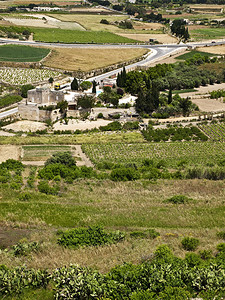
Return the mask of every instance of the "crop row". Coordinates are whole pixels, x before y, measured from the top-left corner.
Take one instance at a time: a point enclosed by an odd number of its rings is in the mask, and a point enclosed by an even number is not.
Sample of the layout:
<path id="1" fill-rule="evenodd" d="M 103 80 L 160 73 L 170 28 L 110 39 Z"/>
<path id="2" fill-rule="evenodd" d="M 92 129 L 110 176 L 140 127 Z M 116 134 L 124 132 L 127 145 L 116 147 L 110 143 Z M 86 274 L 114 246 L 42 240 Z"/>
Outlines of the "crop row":
<path id="1" fill-rule="evenodd" d="M 225 139 L 225 123 L 223 122 L 218 123 L 204 124 L 199 125 L 199 128 L 211 139 L 215 141 L 224 141 Z"/>
<path id="2" fill-rule="evenodd" d="M 150 143 L 128 144 L 124 143 L 116 144 L 88 144 L 82 145 L 82 149 L 95 165 L 104 161 L 123 164 L 136 163 L 138 166 L 146 158 L 158 160 L 165 160 L 167 167 L 176 167 L 181 160 L 185 160 L 188 164 L 193 166 L 202 164 L 204 165 L 215 164 L 224 159 L 225 149 L 225 144 L 221 142 L 217 143 L 209 142 L 170 142 L 166 143 Z"/>
<path id="3" fill-rule="evenodd" d="M 0 68 L 0 73 L 1 81 L 5 82 L 6 83 L 16 85 L 20 85 L 37 82 L 46 80 L 50 78 L 51 77 L 56 77 L 60 75 L 60 73 L 46 69 L 36 69 L 16 68 L 2 68 L 1 70 Z"/>

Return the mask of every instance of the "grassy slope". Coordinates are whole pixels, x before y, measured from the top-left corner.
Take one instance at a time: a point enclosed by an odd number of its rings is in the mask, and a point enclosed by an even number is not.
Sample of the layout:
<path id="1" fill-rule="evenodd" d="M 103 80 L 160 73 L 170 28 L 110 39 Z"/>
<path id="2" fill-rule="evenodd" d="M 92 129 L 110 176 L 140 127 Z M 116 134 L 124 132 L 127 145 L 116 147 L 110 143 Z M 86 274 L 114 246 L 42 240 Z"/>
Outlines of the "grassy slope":
<path id="1" fill-rule="evenodd" d="M 60 196 L 48 196 L 32 191 L 32 198 L 28 201 L 18 200 L 18 192 L 5 187 L 0 189 L 0 219 L 2 224 L 25 228 L 30 232 L 32 240 L 44 241 L 43 250 L 39 254 L 34 254 L 25 259 L 27 267 L 42 267 L 53 268 L 73 263 L 92 266 L 105 271 L 116 265 L 125 261 L 138 262 L 144 257 L 152 253 L 157 246 L 163 243 L 170 245 L 177 255 L 184 257 L 184 252 L 180 247 L 182 236 L 191 235 L 199 238 L 201 243 L 199 249 L 214 249 L 220 241 L 216 236 L 216 232 L 222 230 L 224 225 L 224 211 L 225 184 L 222 180 L 217 182 L 202 180 L 160 180 L 156 183 L 148 181 L 126 182 L 117 183 L 109 181 L 76 180 L 73 185 L 67 185 L 67 190 Z M 84 226 L 99 225 L 112 229 L 120 229 L 127 232 L 140 229 L 153 228 L 160 232 L 161 236 L 155 240 L 132 240 L 128 238 L 122 243 L 115 245 L 97 248 L 93 247 L 75 250 L 62 249 L 56 242 L 55 228 Z M 185 194 L 195 200 L 187 204 L 175 205 L 164 202 L 167 198 L 179 194 Z M 0 262 L 10 266 L 24 264 L 24 258 L 14 258 L 6 253 L 0 252 Z"/>
<path id="2" fill-rule="evenodd" d="M 0 61 L 4 61 L 23 62 L 34 62 L 39 61 L 45 57 L 50 51 L 49 49 L 43 48 L 39 48 L 27 46 L 15 45 L 2 45 L 4 46 L 0 46 Z"/>

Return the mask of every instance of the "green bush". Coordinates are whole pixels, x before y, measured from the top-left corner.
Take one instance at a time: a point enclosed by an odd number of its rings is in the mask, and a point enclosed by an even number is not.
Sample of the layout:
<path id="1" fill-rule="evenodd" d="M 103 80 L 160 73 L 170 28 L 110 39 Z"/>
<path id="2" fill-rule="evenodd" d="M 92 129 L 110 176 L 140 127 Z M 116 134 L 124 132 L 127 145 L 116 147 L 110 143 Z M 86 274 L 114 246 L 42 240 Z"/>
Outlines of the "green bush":
<path id="1" fill-rule="evenodd" d="M 212 256 L 212 251 L 210 250 L 205 250 L 207 249 L 203 250 L 200 250 L 199 253 L 199 257 L 200 255 L 201 259 L 206 260 L 210 259 L 214 256 Z"/>
<path id="2" fill-rule="evenodd" d="M 110 175 L 110 179 L 114 181 L 131 181 L 136 180 L 140 178 L 140 173 L 136 170 L 134 168 L 130 168 L 120 167 L 122 168 L 117 168 L 113 170 L 112 171 Z"/>
<path id="3" fill-rule="evenodd" d="M 157 298 L 155 299 L 160 300 L 187 300 L 191 299 L 191 295 L 188 291 L 181 287 L 166 287 L 164 291 L 160 292 Z"/>
<path id="4" fill-rule="evenodd" d="M 40 250 L 40 246 L 38 242 L 29 242 L 31 243 L 25 242 L 20 242 L 13 246 L 12 245 L 13 254 L 16 256 L 25 256 L 32 252 L 38 252 Z"/>
<path id="5" fill-rule="evenodd" d="M 129 298 L 132 300 L 147 300 L 156 299 L 156 294 L 147 290 L 145 291 L 140 291 L 132 293 L 131 297 Z"/>
<path id="6" fill-rule="evenodd" d="M 57 195 L 59 191 L 59 187 L 58 185 L 54 185 L 52 188 L 48 183 L 49 182 L 44 181 L 40 181 L 38 185 L 38 188 L 39 192 L 51 195 Z"/>
<path id="7" fill-rule="evenodd" d="M 32 197 L 30 193 L 28 192 L 24 192 L 20 194 L 18 198 L 20 199 L 18 200 L 25 201 L 29 201 Z"/>
<path id="8" fill-rule="evenodd" d="M 195 253 L 187 253 L 185 256 L 185 261 L 187 262 L 188 266 L 192 267 L 200 265 L 202 262 L 202 261 L 199 255 Z"/>
<path id="9" fill-rule="evenodd" d="M 116 243 L 123 240 L 125 236 L 122 232 L 118 231 L 107 233 L 103 228 L 96 226 L 95 227 L 83 228 L 78 228 L 70 230 L 65 231 L 62 235 L 58 240 L 59 244 L 66 247 L 77 248 L 80 246 L 98 246 L 100 245 Z"/>
<path id="10" fill-rule="evenodd" d="M 60 153 L 53 154 L 51 158 L 50 158 L 45 162 L 45 166 L 47 166 L 51 164 L 55 164 L 57 163 L 65 165 L 71 167 L 76 165 L 75 159 L 73 158 L 71 153 L 69 152 L 58 152 Z"/>
<path id="11" fill-rule="evenodd" d="M 188 251 L 193 251 L 197 249 L 197 248 L 200 243 L 198 239 L 191 237 L 186 237 L 182 239 L 181 243 L 183 248 Z"/>
<path id="12" fill-rule="evenodd" d="M 225 254 L 225 243 L 221 243 L 217 245 L 217 250 L 220 252 L 224 252 Z"/>
<path id="13" fill-rule="evenodd" d="M 217 233 L 217 237 L 221 239 L 225 240 L 225 231 L 221 231 Z"/>
<path id="14" fill-rule="evenodd" d="M 176 195 L 166 200 L 166 202 L 172 203 L 175 204 L 183 204 L 188 202 L 192 200 L 193 200 L 193 199 L 186 197 L 188 196 L 182 195 Z"/>

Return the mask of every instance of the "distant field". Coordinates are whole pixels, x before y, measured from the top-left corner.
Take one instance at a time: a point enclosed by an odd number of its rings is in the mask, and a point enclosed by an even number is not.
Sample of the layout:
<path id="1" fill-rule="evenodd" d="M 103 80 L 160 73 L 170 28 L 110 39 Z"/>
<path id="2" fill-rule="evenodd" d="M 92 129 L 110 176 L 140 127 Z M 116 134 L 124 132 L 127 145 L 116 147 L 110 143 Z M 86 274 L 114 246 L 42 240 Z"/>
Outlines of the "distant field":
<path id="1" fill-rule="evenodd" d="M 95 14 L 91 15 L 79 14 L 69 14 L 71 15 L 65 14 L 49 14 L 49 16 L 53 17 L 61 21 L 72 22 L 77 22 L 88 30 L 97 31 L 108 31 L 112 32 L 117 31 L 121 31 L 117 26 L 113 25 L 102 24 L 99 22 L 103 19 L 105 19 L 111 22 L 118 22 L 126 19 L 129 17 L 122 15 L 118 16 L 110 15 L 101 15 Z"/>
<path id="2" fill-rule="evenodd" d="M 4 61 L 23 62 L 35 62 L 39 61 L 45 57 L 50 51 L 49 49 L 45 48 L 39 48 L 27 46 L 17 45 L 2 45 L 4 46 L 0 46 L 0 61 Z"/>
<path id="3" fill-rule="evenodd" d="M 133 43 L 137 41 L 128 38 L 119 36 L 115 34 L 108 32 L 100 31 L 86 31 L 64 30 L 60 29 L 42 28 L 31 28 L 34 33 L 34 38 L 36 41 L 49 42 L 73 43 Z"/>
<path id="4" fill-rule="evenodd" d="M 44 61 L 44 65 L 55 68 L 59 68 L 61 69 L 74 71 L 80 69 L 83 71 L 88 71 L 94 69 L 108 66 L 113 64 L 122 62 L 130 60 L 143 55 L 148 52 L 144 49 L 139 48 L 139 49 L 134 48 L 124 49 L 89 49 L 85 48 L 81 49 L 69 48 L 54 48 L 50 56 Z"/>
<path id="5" fill-rule="evenodd" d="M 139 41 L 148 42 L 150 38 L 155 39 L 159 42 L 163 44 L 164 43 L 177 43 L 177 39 L 175 37 L 171 37 L 171 36 L 167 34 L 163 34 L 158 31 L 154 30 L 156 31 L 148 31 L 144 33 L 120 33 L 120 35 L 127 38 L 131 38 Z"/>
<path id="6" fill-rule="evenodd" d="M 82 147 L 86 154 L 94 164 L 105 161 L 116 163 L 123 163 L 121 164 L 134 163 L 140 165 L 142 161 L 146 158 L 159 160 L 164 159 L 168 168 L 172 168 L 177 166 L 180 161 L 185 160 L 188 164 L 193 166 L 204 163 L 204 164 L 215 163 L 216 161 L 224 159 L 225 151 L 225 143 L 201 142 L 196 143 L 194 142 L 171 142 L 169 143 L 150 143 L 128 144 L 123 143 L 117 144 L 95 144 L 83 145 Z"/>
<path id="7" fill-rule="evenodd" d="M 176 59 L 181 60 L 186 60 L 191 58 L 195 55 L 198 54 L 200 55 L 209 57 L 216 56 L 216 54 L 208 53 L 209 52 L 205 52 L 193 50 L 192 51 L 188 51 L 181 55 L 176 57 Z"/>
<path id="8" fill-rule="evenodd" d="M 190 26 L 189 28 L 190 36 L 196 40 L 200 40 L 217 39 L 224 38 L 225 34 L 225 28 L 212 28 L 208 27 L 204 28 L 194 29 L 192 30 Z"/>
<path id="9" fill-rule="evenodd" d="M 225 45 L 218 45 L 220 46 L 216 46 L 206 47 L 198 48 L 199 51 L 206 52 L 214 54 L 223 55 L 225 54 Z"/>

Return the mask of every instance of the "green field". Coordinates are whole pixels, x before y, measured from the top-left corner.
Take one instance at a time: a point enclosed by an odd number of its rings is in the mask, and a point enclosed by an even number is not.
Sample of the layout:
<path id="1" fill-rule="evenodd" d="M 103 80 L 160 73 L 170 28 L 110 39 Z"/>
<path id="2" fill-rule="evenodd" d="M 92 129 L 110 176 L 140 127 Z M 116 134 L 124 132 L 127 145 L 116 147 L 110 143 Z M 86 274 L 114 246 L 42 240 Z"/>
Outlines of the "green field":
<path id="1" fill-rule="evenodd" d="M 137 41 L 130 39 L 108 32 L 100 31 L 86 31 L 64 30 L 60 29 L 42 28 L 31 28 L 34 33 L 34 38 L 36 41 L 49 42 L 73 43 L 134 43 Z"/>
<path id="2" fill-rule="evenodd" d="M 225 143 L 201 142 L 173 142 L 165 143 L 161 143 L 150 143 L 128 144 L 123 143 L 117 144 L 90 144 L 82 145 L 82 148 L 94 164 L 97 164 L 105 161 L 115 163 L 123 163 L 121 164 L 134 163 L 140 165 L 145 158 L 160 160 L 165 160 L 167 168 L 175 168 L 180 161 L 185 160 L 188 165 L 194 166 L 200 164 L 206 165 L 211 163 L 213 164 L 224 158 L 225 152 Z"/>
<path id="3" fill-rule="evenodd" d="M 213 28 L 207 27 L 205 28 L 201 28 L 194 30 L 190 30 L 191 39 L 192 38 L 194 38 L 196 40 L 202 40 L 215 39 L 219 39 L 224 38 L 225 34 L 225 28 Z"/>
<path id="4" fill-rule="evenodd" d="M 189 51 L 181 55 L 176 57 L 176 59 L 181 60 L 186 60 L 191 58 L 196 55 L 206 56 L 209 57 L 218 56 L 218 55 L 210 53 L 200 51 L 194 50 L 190 51 Z"/>
<path id="5" fill-rule="evenodd" d="M 39 161 L 46 160 L 52 155 L 58 152 L 62 152 L 71 151 L 71 147 L 69 146 L 61 146 L 57 145 L 51 146 L 23 146 L 23 161 Z"/>
<path id="6" fill-rule="evenodd" d="M 225 123 L 223 122 L 219 123 L 215 123 L 205 124 L 201 124 L 198 126 L 211 140 L 218 141 L 224 141 L 225 139 Z"/>
<path id="7" fill-rule="evenodd" d="M 4 46 L 0 46 L 0 61 L 4 61 L 23 62 L 37 62 L 44 58 L 46 56 L 47 56 L 50 51 L 49 49 L 43 48 L 39 48 L 27 46 L 17 45 L 2 45 Z"/>

